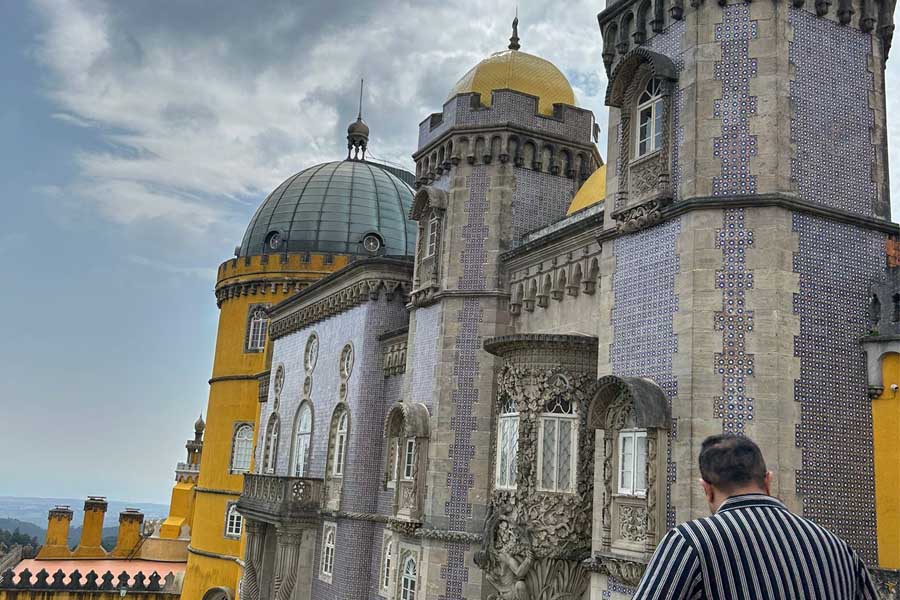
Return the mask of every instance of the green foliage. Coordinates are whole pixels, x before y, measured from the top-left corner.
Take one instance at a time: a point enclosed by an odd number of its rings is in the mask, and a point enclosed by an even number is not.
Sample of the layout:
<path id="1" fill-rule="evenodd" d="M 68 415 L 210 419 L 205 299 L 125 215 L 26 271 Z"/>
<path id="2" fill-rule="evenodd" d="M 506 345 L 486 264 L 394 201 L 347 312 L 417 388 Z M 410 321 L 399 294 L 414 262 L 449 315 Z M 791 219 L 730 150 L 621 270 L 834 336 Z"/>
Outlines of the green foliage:
<path id="1" fill-rule="evenodd" d="M 13 531 L 2 529 L 0 529 L 0 544 L 4 544 L 9 547 L 16 545 L 20 545 L 24 546 L 29 545 L 37 547 L 38 541 L 36 537 L 22 533 L 17 526 Z"/>

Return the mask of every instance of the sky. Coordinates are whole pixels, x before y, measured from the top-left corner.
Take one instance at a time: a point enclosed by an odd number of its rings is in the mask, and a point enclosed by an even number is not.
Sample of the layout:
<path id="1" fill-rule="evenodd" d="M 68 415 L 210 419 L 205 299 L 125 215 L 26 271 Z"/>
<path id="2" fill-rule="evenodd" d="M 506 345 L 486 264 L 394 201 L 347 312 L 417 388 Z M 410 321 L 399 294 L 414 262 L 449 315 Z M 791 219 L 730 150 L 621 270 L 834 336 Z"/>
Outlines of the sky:
<path id="1" fill-rule="evenodd" d="M 176 462 L 184 459 L 184 444 L 206 403 L 218 315 L 213 294 L 216 265 L 230 257 L 257 205 L 283 180 L 301 169 L 346 155 L 346 126 L 356 117 L 359 79 L 365 77 L 364 116 L 372 131 L 369 156 L 411 167 L 418 122 L 439 109 L 456 80 L 483 57 L 506 47 L 516 2 L 362 0 L 270 0 L 266 2 L 187 0 L 21 0 L 0 3 L 0 182 L 1 311 L 8 316 L 0 353 L 0 495 L 79 497 L 94 494 L 135 501 L 168 502 Z M 570 78 L 580 106 L 593 110 L 602 128 L 607 118 L 602 98 L 606 84 L 596 17 L 603 2 L 567 0 L 563 11 L 558 3 L 518 0 L 522 50 L 550 59 Z M 898 76 L 899 63 L 888 61 L 888 113 L 892 138 L 900 139 Z M 900 186 L 900 159 L 891 162 L 892 188 Z"/>

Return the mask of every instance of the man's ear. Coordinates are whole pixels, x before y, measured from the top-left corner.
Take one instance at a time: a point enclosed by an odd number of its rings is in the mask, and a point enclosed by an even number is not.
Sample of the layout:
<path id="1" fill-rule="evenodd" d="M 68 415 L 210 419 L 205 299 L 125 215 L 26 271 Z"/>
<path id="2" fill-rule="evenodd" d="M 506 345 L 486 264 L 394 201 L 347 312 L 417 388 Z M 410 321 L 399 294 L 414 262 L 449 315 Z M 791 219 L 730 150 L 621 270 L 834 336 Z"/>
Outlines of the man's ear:
<path id="1" fill-rule="evenodd" d="M 767 471 L 764 480 L 765 487 L 765 491 L 767 495 L 771 495 L 771 486 L 773 474 L 772 471 Z"/>
<path id="2" fill-rule="evenodd" d="M 712 485 L 701 478 L 699 482 L 706 498 L 709 503 L 713 503 L 715 496 L 715 492 Z"/>

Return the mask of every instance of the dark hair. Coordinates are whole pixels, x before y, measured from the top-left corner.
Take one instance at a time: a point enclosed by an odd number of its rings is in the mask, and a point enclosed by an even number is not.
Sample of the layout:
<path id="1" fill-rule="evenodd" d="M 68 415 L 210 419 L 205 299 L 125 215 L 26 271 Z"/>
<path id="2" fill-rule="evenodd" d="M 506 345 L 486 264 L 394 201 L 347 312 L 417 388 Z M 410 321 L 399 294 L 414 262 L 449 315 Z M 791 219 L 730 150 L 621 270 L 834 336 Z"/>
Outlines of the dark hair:
<path id="1" fill-rule="evenodd" d="M 703 480 L 726 493 L 749 484 L 756 484 L 764 488 L 767 469 L 760 449 L 756 443 L 743 435 L 729 434 L 708 436 L 702 443 L 699 459 L 699 467 Z"/>

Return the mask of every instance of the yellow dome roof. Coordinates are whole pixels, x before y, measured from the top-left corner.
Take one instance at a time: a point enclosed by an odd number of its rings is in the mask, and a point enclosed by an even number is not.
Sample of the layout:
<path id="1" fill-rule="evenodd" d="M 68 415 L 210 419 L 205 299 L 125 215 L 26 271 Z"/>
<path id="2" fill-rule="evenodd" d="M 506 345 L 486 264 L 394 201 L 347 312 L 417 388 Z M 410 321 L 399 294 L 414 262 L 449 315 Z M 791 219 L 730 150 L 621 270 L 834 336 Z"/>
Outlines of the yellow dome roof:
<path id="1" fill-rule="evenodd" d="M 552 114 L 554 102 L 575 105 L 575 96 L 571 86 L 566 78 L 558 68 L 548 61 L 527 53 L 511 49 L 496 53 L 483 60 L 464 75 L 453 88 L 448 99 L 462 93 L 480 93 L 482 105 L 490 106 L 492 101 L 491 91 L 502 89 L 509 89 L 539 97 L 538 111 L 543 114 Z"/>
<path id="2" fill-rule="evenodd" d="M 604 164 L 597 169 L 584 183 L 578 191 L 572 201 L 567 211 L 567 216 L 575 213 L 590 206 L 603 202 L 605 199 L 606 175 L 606 165 Z"/>

